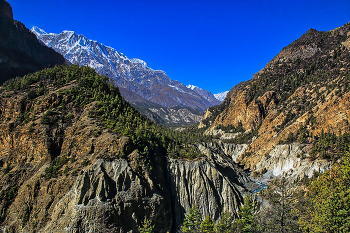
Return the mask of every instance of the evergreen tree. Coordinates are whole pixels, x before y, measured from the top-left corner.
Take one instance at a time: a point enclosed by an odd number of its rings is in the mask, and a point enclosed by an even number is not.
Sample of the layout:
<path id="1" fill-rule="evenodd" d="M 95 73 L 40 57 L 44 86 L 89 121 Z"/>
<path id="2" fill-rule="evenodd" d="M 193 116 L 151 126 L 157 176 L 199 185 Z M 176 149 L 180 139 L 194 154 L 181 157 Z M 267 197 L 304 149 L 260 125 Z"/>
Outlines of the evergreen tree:
<path id="1" fill-rule="evenodd" d="M 154 225 L 151 224 L 151 220 L 149 219 L 145 216 L 144 220 L 141 227 L 140 225 L 138 228 L 138 229 L 140 233 L 153 233 Z"/>
<path id="2" fill-rule="evenodd" d="M 257 201 L 253 200 L 253 197 L 250 195 L 248 195 L 244 197 L 244 204 L 240 209 L 239 214 L 238 212 L 239 218 L 234 224 L 234 228 L 236 232 L 246 232 L 248 233 L 255 232 L 258 227 L 256 220 L 254 218 L 254 213 L 256 212 L 257 208 Z"/>
<path id="3" fill-rule="evenodd" d="M 202 216 L 198 209 L 197 208 L 195 204 L 189 211 L 184 220 L 183 226 L 181 228 L 181 232 L 186 233 L 196 233 L 200 231 L 201 222 L 202 220 Z"/>
<path id="4" fill-rule="evenodd" d="M 261 210 L 259 214 L 255 218 L 259 221 L 259 225 L 263 228 L 265 232 L 279 232 L 283 233 L 288 232 L 300 232 L 298 222 L 298 217 L 293 211 L 293 194 L 294 186 L 288 182 L 283 176 L 281 179 L 277 179 L 271 182 L 268 188 L 263 193 L 264 198 L 269 201 L 270 206 Z"/>
<path id="5" fill-rule="evenodd" d="M 203 221 L 200 226 L 200 229 L 202 233 L 213 233 L 214 231 L 214 224 L 215 226 L 214 222 L 209 215 L 210 214 L 208 214 Z"/>
<path id="6" fill-rule="evenodd" d="M 306 232 L 350 232 L 350 153 L 346 152 L 343 158 L 343 162 L 340 164 L 333 165 L 332 169 L 319 176 L 310 186 L 307 195 L 308 202 L 306 214 L 300 217 L 300 224 Z"/>
<path id="7" fill-rule="evenodd" d="M 227 212 L 223 212 L 220 219 L 215 226 L 215 232 L 222 233 L 228 233 L 232 231 L 232 226 L 234 219 L 234 217 L 232 213 Z"/>

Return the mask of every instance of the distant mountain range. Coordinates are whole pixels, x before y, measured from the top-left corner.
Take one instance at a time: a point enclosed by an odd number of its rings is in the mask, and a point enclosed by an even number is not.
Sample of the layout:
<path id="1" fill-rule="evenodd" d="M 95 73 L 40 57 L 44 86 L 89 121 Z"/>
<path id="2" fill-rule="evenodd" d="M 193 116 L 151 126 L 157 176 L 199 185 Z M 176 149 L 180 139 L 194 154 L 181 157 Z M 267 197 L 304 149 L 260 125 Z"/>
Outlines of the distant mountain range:
<path id="1" fill-rule="evenodd" d="M 208 91 L 193 85 L 187 85 L 186 87 L 194 91 L 198 94 L 200 95 L 207 100 L 212 103 L 215 103 L 215 105 L 221 104 L 222 101 L 218 100 L 212 93 Z"/>
<path id="2" fill-rule="evenodd" d="M 59 34 L 51 33 L 47 33 L 43 30 L 34 26 L 31 30 L 41 42 L 63 55 L 67 60 L 74 64 L 85 65 L 92 67 L 100 74 L 105 74 L 112 79 L 118 87 L 126 88 L 146 100 L 160 105 L 164 107 L 169 107 L 178 105 L 186 107 L 195 108 L 203 111 L 210 107 L 221 103 L 211 93 L 202 89 L 198 89 L 194 90 L 177 81 L 170 79 L 164 71 L 150 69 L 145 62 L 139 59 L 130 59 L 123 54 L 110 47 L 89 39 L 72 31 L 64 31 Z"/>
<path id="3" fill-rule="evenodd" d="M 227 94 L 229 91 L 224 91 L 226 92 L 217 93 L 219 94 L 214 94 L 214 97 L 220 101 L 222 102 L 225 98 Z"/>

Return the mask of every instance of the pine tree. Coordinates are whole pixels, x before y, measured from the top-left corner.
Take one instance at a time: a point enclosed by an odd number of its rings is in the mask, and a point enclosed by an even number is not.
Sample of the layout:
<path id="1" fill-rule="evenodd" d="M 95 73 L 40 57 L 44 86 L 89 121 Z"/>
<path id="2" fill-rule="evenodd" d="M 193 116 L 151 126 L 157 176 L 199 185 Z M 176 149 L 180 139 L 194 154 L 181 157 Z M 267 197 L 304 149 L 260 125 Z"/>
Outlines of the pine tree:
<path id="1" fill-rule="evenodd" d="M 239 232 L 248 232 L 246 233 L 254 232 L 257 227 L 257 223 L 254 218 L 254 214 L 256 211 L 257 205 L 257 201 L 253 200 L 252 196 L 251 195 L 247 195 L 244 199 L 244 204 L 240 209 L 239 214 L 238 212 L 239 218 L 236 222 L 235 221 L 234 228 Z"/>
<path id="2" fill-rule="evenodd" d="M 153 233 L 153 231 L 154 225 L 151 224 L 151 220 L 149 219 L 145 216 L 144 220 L 141 227 L 140 225 L 138 228 L 138 229 L 140 233 Z"/>
<path id="3" fill-rule="evenodd" d="M 208 214 L 203 221 L 200 226 L 200 229 L 202 233 L 213 233 L 214 231 L 214 224 L 215 226 L 214 222 L 209 215 L 210 214 Z"/>
<path id="4" fill-rule="evenodd" d="M 181 228 L 181 232 L 186 233 L 195 233 L 199 232 L 202 219 L 202 215 L 201 214 L 197 208 L 195 204 L 189 211 L 184 220 L 183 226 Z"/>
<path id="5" fill-rule="evenodd" d="M 223 212 L 222 214 L 221 212 L 221 217 L 220 219 L 215 226 L 215 232 L 220 233 L 228 233 L 232 231 L 233 230 L 231 230 L 234 219 L 234 217 L 232 213 L 227 212 Z"/>
<path id="6" fill-rule="evenodd" d="M 264 198 L 268 200 L 270 204 L 270 206 L 261 210 L 256 219 L 258 219 L 260 224 L 265 230 L 285 233 L 286 232 L 299 232 L 299 226 L 297 220 L 297 216 L 293 210 L 294 209 L 293 202 L 293 191 L 295 186 L 287 181 L 285 177 L 272 181 L 267 189 L 264 193 Z"/>
<path id="7" fill-rule="evenodd" d="M 350 158 L 350 154 L 348 151 L 345 155 L 341 164 L 335 164 L 330 171 L 327 171 L 311 184 L 307 193 L 308 204 L 306 214 L 300 217 L 300 221 L 301 225 L 306 232 L 350 232 Z"/>

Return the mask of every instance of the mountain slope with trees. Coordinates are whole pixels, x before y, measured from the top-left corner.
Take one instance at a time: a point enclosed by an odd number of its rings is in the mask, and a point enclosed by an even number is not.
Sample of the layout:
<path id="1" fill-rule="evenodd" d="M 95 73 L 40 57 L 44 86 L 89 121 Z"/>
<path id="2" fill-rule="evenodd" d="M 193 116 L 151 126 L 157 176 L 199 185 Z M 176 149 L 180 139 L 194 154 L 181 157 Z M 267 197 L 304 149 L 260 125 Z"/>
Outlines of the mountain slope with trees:
<path id="1" fill-rule="evenodd" d="M 188 131 L 177 131 L 159 126 L 141 115 L 123 99 L 117 87 L 105 76 L 98 75 L 92 68 L 65 65 L 46 69 L 18 78 L 7 81 L 0 89 L 0 197 L 0 226 L 5 232 L 34 231 L 61 231 L 62 229 L 101 232 L 123 232 L 136 231 L 141 225 L 145 218 L 150 219 L 155 226 L 154 230 L 158 232 L 166 232 L 177 228 L 182 222 L 185 213 L 190 209 L 191 205 L 196 204 L 202 213 L 209 214 L 217 219 L 224 208 L 236 213 L 242 200 L 242 193 L 250 191 L 248 185 L 250 180 L 243 170 L 227 159 L 223 160 L 220 155 L 201 148 L 199 142 L 210 141 L 211 137 Z"/>
<path id="2" fill-rule="evenodd" d="M 342 141 L 338 142 L 338 150 L 340 143 L 342 148 L 346 147 L 346 142 L 344 134 L 349 132 L 350 128 L 349 122 L 350 118 L 349 106 L 350 86 L 350 54 L 349 50 L 350 32 L 350 23 L 328 32 L 321 32 L 311 29 L 298 39 L 286 47 L 260 71 L 254 75 L 252 79 L 236 86 L 229 92 L 224 102 L 219 106 L 209 108 L 199 127 L 206 127 L 209 134 L 221 129 L 228 132 L 237 133 L 236 137 L 225 141 L 240 144 L 249 144 L 247 152 L 238 159 L 247 166 L 260 172 L 265 167 L 260 161 L 267 161 L 277 147 L 284 144 L 297 143 L 310 146 L 301 152 L 305 158 L 301 157 L 302 160 L 326 159 L 336 161 L 341 154 L 332 153 L 335 157 L 323 155 L 315 150 L 311 154 L 309 149 L 321 139 L 330 134 L 339 137 Z M 241 131 L 236 130 L 241 125 Z"/>

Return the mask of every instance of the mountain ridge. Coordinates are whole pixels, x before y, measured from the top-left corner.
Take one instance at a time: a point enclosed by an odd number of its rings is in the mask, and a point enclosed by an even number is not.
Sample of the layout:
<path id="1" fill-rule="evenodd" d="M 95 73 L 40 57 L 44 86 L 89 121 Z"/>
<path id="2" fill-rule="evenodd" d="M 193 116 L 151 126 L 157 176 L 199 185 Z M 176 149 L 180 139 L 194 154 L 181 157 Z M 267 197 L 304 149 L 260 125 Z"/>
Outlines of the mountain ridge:
<path id="1" fill-rule="evenodd" d="M 203 111 L 212 106 L 219 103 L 215 98 L 210 99 L 212 103 L 195 92 L 185 87 L 182 83 L 170 79 L 163 70 L 153 70 L 147 66 L 146 62 L 136 58 L 132 59 L 127 58 L 124 54 L 118 52 L 111 47 L 103 45 L 95 41 L 90 40 L 83 36 L 71 31 L 64 31 L 59 34 L 51 33 L 47 33 L 43 30 L 33 26 L 32 32 L 45 44 L 60 53 L 73 64 L 87 65 L 97 70 L 98 73 L 107 75 L 114 81 L 117 86 L 125 88 L 152 102 L 162 105 L 164 107 L 168 107 L 178 105 L 188 107 L 197 108 Z"/>
<path id="2" fill-rule="evenodd" d="M 37 40 L 36 36 L 31 33 L 22 23 L 13 19 L 13 14 L 12 9 L 9 3 L 3 0 L 1 0 L 0 3 L 0 68 L 1 72 L 0 83 L 2 83 L 9 79 L 28 74 L 28 73 L 37 71 L 44 68 L 58 64 L 62 64 L 66 61 L 60 54 L 54 51 L 54 50 L 43 45 Z"/>
<path id="3" fill-rule="evenodd" d="M 210 92 L 206 90 L 190 84 L 186 86 L 188 88 L 194 91 L 198 94 L 200 95 L 207 100 L 215 105 L 217 105 L 221 103 L 221 101 L 216 98 L 215 95 L 214 95 Z"/>
<path id="4" fill-rule="evenodd" d="M 298 39 L 281 50 L 264 68 L 254 75 L 252 79 L 242 83 L 231 89 L 223 103 L 219 106 L 209 108 L 200 124 L 200 127 L 208 127 L 206 133 L 222 135 L 223 140 L 246 145 L 248 149 L 238 157 L 237 161 L 257 172 L 270 172 L 278 167 L 281 171 L 286 172 L 290 169 L 300 176 L 304 176 L 303 172 L 299 173 L 298 166 L 303 163 L 322 163 L 323 168 L 317 167 L 319 173 L 329 166 L 329 162 L 321 162 L 332 158 L 325 155 L 312 153 L 314 144 L 322 137 L 335 134 L 338 138 L 350 131 L 350 115 L 348 110 L 350 106 L 348 99 L 350 92 L 350 77 L 349 73 L 350 65 L 350 53 L 349 49 L 350 33 L 350 22 L 341 27 L 325 32 L 310 29 Z M 278 160 L 279 155 L 276 150 L 284 145 L 292 146 L 298 144 L 297 148 L 306 148 L 299 151 L 299 157 L 295 153 L 284 159 L 292 164 L 286 164 Z"/>
<path id="5" fill-rule="evenodd" d="M 229 91 L 224 91 L 226 92 L 223 92 L 215 94 L 214 95 L 215 98 L 222 102 L 226 97 L 226 96 Z"/>

